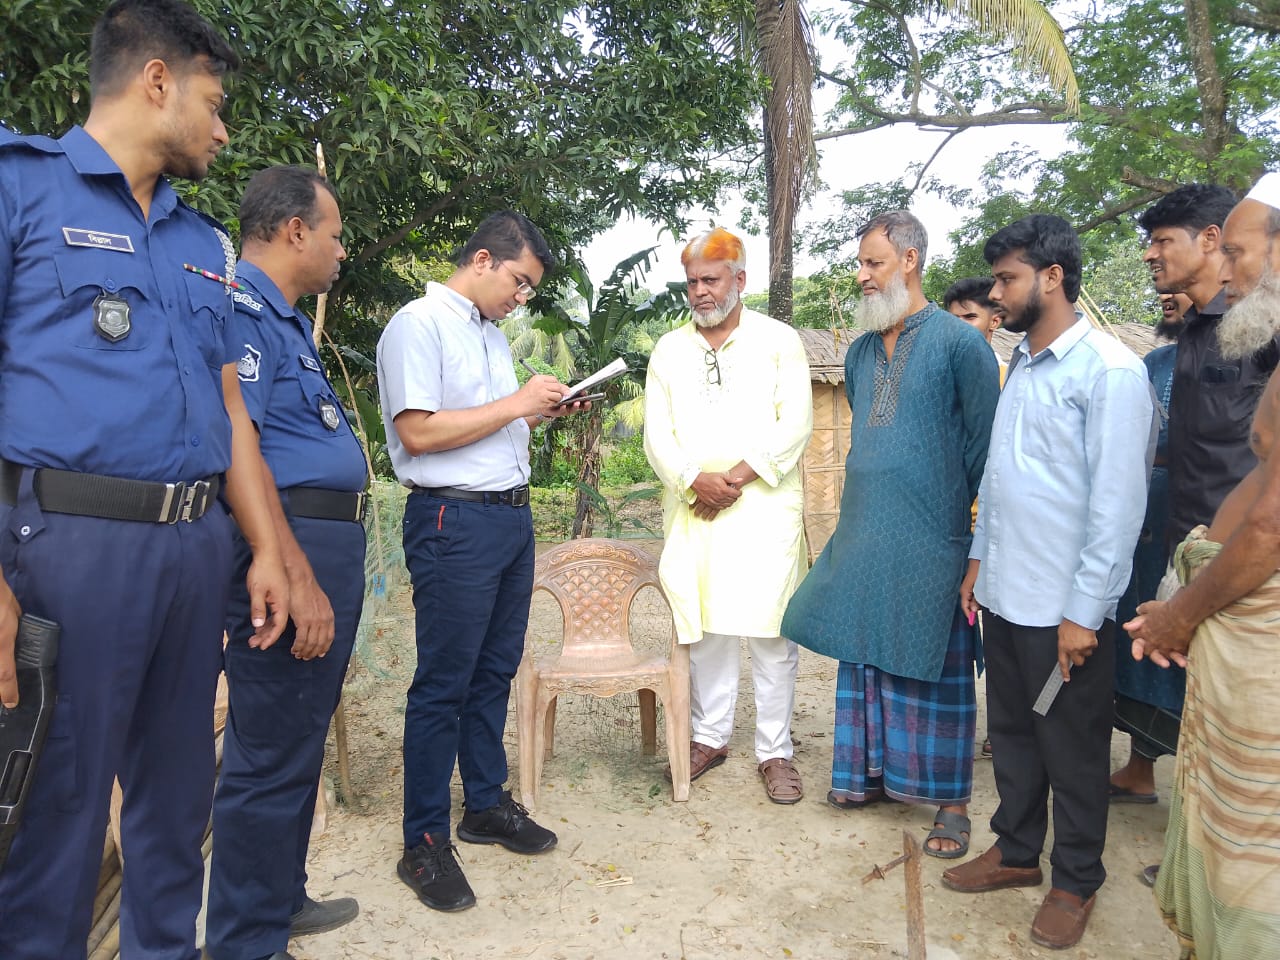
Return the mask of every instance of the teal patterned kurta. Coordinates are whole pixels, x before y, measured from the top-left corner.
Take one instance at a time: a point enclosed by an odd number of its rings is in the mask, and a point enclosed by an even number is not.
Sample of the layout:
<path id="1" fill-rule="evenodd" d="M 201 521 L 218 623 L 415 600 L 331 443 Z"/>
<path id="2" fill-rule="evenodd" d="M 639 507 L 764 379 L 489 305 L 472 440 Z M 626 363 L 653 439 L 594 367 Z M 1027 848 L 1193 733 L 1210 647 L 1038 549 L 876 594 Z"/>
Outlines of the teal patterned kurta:
<path id="1" fill-rule="evenodd" d="M 888 364 L 881 335 L 864 334 L 851 345 L 846 356 L 846 389 L 852 413 L 851 442 L 839 520 L 833 536 L 789 604 L 782 626 L 783 635 L 802 645 L 842 661 L 869 664 L 894 675 L 932 682 L 939 680 L 970 542 L 970 508 L 981 480 L 999 389 L 998 364 L 985 338 L 962 321 L 932 304 L 907 319 Z"/>

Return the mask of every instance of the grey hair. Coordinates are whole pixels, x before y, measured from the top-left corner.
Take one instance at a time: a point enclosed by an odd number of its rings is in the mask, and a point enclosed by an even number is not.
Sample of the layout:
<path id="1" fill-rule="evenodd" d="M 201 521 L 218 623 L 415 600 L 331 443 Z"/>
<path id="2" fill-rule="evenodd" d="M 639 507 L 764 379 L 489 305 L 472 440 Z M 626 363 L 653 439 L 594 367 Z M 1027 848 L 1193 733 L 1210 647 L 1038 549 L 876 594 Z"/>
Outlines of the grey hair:
<path id="1" fill-rule="evenodd" d="M 877 230 L 883 229 L 898 255 L 903 257 L 908 249 L 917 249 L 921 277 L 927 253 L 928 239 L 924 225 L 906 209 L 879 214 L 856 231 L 855 238 L 859 239 Z"/>

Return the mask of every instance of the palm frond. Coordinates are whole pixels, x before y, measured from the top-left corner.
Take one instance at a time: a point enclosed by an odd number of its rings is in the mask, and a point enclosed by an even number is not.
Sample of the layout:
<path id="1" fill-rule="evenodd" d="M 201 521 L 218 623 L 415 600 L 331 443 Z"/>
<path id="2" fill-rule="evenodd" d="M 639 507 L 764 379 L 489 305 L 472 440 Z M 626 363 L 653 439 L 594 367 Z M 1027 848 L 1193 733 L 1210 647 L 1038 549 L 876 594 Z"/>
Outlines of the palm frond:
<path id="1" fill-rule="evenodd" d="M 617 422 L 633 430 L 639 430 L 643 425 L 645 404 L 642 392 L 640 395 L 614 403 L 612 407 L 612 413 Z"/>
<path id="2" fill-rule="evenodd" d="M 1044 75 L 1050 84 L 1063 95 L 1069 113 L 1079 113 L 1079 88 L 1061 26 L 1044 3 L 1037 0 L 937 0 L 941 6 L 976 25 L 980 30 L 998 39 L 1015 42 L 1019 48 L 1019 56 Z"/>

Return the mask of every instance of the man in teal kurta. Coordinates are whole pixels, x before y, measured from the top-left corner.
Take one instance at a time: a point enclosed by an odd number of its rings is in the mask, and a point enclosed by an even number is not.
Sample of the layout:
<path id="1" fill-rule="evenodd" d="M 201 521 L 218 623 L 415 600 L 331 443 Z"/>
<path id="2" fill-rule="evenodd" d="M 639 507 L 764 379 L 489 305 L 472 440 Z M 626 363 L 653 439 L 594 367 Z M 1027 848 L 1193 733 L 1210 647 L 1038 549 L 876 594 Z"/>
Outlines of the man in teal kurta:
<path id="1" fill-rule="evenodd" d="M 967 851 L 976 713 L 974 663 L 978 654 L 976 632 L 959 610 L 957 596 L 968 553 L 970 509 L 982 475 L 999 388 L 997 363 L 989 346 L 973 328 L 925 300 L 920 282 L 928 237 L 913 215 L 903 211 L 880 215 L 860 230 L 858 323 L 869 332 L 851 344 L 846 357 L 846 388 L 852 412 L 852 440 L 838 525 L 829 543 L 789 604 L 781 630 L 795 642 L 839 660 L 831 804 L 841 808 L 858 807 L 885 798 L 940 806 L 925 852 L 950 859 Z"/>

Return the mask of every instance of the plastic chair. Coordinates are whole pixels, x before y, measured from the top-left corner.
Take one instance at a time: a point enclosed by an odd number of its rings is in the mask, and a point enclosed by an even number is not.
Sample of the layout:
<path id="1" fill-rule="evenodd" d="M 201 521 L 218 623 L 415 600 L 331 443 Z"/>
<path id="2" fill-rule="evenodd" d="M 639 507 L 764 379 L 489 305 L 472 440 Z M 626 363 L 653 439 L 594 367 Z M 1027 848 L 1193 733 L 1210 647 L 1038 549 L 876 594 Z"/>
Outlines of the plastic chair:
<path id="1" fill-rule="evenodd" d="M 533 591 L 546 590 L 558 601 L 565 622 L 561 652 L 534 662 L 528 643 L 516 676 L 517 722 L 521 800 L 526 807 L 535 809 L 543 762 L 552 755 L 557 695 L 570 692 L 608 698 L 622 692 L 638 691 L 643 753 L 650 756 L 656 753 L 656 698 L 660 698 L 664 706 L 667 750 L 671 765 L 673 800 L 686 802 L 690 793 L 689 760 L 690 717 L 688 648 L 675 642 L 674 628 L 669 653 L 653 654 L 635 650 L 630 640 L 629 615 L 637 593 L 646 586 L 659 587 L 656 561 L 646 553 L 622 541 L 598 538 L 569 541 L 554 548 L 537 560 Z"/>

